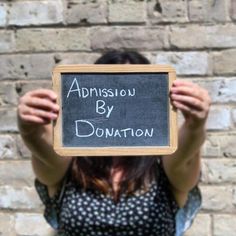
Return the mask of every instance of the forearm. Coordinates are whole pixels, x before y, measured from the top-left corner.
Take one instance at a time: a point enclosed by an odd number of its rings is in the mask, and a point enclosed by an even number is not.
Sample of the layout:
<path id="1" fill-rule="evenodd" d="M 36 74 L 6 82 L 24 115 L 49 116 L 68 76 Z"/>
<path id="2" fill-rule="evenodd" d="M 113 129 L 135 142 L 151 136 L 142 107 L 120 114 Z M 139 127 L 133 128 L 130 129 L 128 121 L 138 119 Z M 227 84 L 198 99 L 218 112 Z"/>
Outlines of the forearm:
<path id="1" fill-rule="evenodd" d="M 168 157 L 170 164 L 171 164 L 177 168 L 180 166 L 184 165 L 188 165 L 198 157 L 200 152 L 201 147 L 205 139 L 206 133 L 204 126 L 204 125 L 201 126 L 196 129 L 189 127 L 185 122 L 181 127 L 179 131 L 178 140 L 178 146 L 177 151 Z"/>
<path id="2" fill-rule="evenodd" d="M 181 191 L 188 191 L 195 186 L 199 178 L 201 164 L 201 160 L 200 149 L 205 139 L 206 132 L 203 125 L 195 130 L 189 128 L 185 122 L 180 129 L 178 138 L 179 142 L 177 151 L 173 154 L 169 156 L 165 156 L 163 159 L 163 164 L 170 181 L 175 188 Z"/>
<path id="3" fill-rule="evenodd" d="M 51 124 L 36 126 L 37 127 L 31 126 L 24 126 L 19 120 L 18 124 L 21 136 L 24 141 L 24 142 L 31 152 L 33 157 L 38 159 L 46 165 L 49 166 L 53 166 L 56 160 L 57 161 L 58 161 L 58 157 L 56 153 L 54 151 L 52 145 L 52 129 Z"/>
<path id="4" fill-rule="evenodd" d="M 26 145 L 30 150 L 32 154 L 32 162 L 33 168 L 37 178 L 43 183 L 49 186 L 55 185 L 59 183 L 64 176 L 71 161 L 71 157 L 63 158 L 54 151 L 53 146 L 53 137 L 52 132 L 53 128 L 51 123 L 58 118 L 59 107 L 56 103 L 56 99 L 57 95 L 53 91 L 45 89 L 39 89 L 28 92 L 20 98 L 18 106 L 18 125 L 20 133 Z"/>
<path id="5" fill-rule="evenodd" d="M 32 154 L 32 163 L 33 169 L 37 179 L 48 186 L 53 186 L 59 183 L 64 176 L 69 166 L 71 158 L 62 157 L 56 154 L 53 148 L 52 143 L 52 124 L 44 125 L 35 128 L 33 132 L 25 132 L 22 136 L 25 143 L 30 150 Z"/>
<path id="6" fill-rule="evenodd" d="M 185 203 L 188 196 L 188 192 L 196 185 L 199 179 L 201 162 L 200 148 L 204 141 L 206 135 L 205 126 L 211 102 L 211 100 L 207 91 L 197 85 L 187 81 L 175 80 L 171 88 L 170 95 L 173 106 L 180 111 L 181 111 L 185 119 L 185 122 L 180 129 L 178 138 L 179 142 L 177 151 L 173 154 L 169 156 L 164 156 L 163 161 L 164 169 L 167 175 L 171 185 L 171 188 L 181 207 Z"/>

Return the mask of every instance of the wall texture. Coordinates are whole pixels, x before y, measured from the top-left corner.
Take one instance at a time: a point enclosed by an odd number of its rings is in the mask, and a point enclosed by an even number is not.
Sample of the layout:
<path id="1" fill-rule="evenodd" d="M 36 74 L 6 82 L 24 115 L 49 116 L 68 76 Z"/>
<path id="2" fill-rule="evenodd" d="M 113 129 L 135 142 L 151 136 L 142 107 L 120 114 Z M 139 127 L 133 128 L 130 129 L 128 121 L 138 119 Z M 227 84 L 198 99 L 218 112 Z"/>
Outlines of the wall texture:
<path id="1" fill-rule="evenodd" d="M 18 98 L 27 91 L 34 88 L 51 86 L 51 71 L 56 64 L 77 63 L 93 63 L 98 56 L 105 50 L 116 48 L 135 49 L 143 53 L 154 63 L 165 63 L 172 64 L 176 69 L 179 78 L 195 81 L 201 85 L 207 88 L 212 98 L 212 107 L 207 125 L 208 136 L 203 149 L 203 171 L 201 183 L 201 188 L 203 195 L 203 204 L 201 212 L 195 221 L 193 226 L 185 235 L 190 236 L 231 236 L 236 235 L 236 75 L 236 0 L 100 0 L 12 0 L 7 1 L 1 0 L 0 5 L 0 235 L 7 236 L 51 236 L 51 230 L 42 217 L 42 206 L 34 189 L 33 184 L 34 177 L 31 168 L 29 151 L 24 146 L 19 136 L 16 121 L 16 107 Z"/>

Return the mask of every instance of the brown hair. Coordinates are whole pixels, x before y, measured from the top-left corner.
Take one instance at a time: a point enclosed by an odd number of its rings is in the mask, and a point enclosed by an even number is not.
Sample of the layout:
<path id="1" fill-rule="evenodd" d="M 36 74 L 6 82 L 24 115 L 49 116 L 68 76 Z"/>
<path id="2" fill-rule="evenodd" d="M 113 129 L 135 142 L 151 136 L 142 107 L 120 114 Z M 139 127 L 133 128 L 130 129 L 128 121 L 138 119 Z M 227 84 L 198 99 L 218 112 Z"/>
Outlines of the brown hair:
<path id="1" fill-rule="evenodd" d="M 119 157 L 118 163 L 116 167 L 121 168 L 123 174 L 120 182 L 118 186 L 118 190 L 115 194 L 112 188 L 111 173 L 110 173 L 112 166 L 112 157 L 78 157 L 74 159 L 72 167 L 72 179 L 84 189 L 96 189 L 100 191 L 105 194 L 111 193 L 111 194 L 116 202 L 119 199 L 121 194 L 125 193 L 125 194 L 129 195 L 142 188 L 146 192 L 148 189 L 149 183 L 154 179 L 157 173 L 157 162 L 155 157 L 148 157 L 144 156 L 140 157 L 131 157 Z M 123 51 L 113 50 L 106 53 L 99 58 L 94 64 L 127 64 L 125 63 L 134 64 L 150 64 L 149 60 L 139 53 L 134 51 Z"/>
<path id="2" fill-rule="evenodd" d="M 73 174 L 72 179 L 81 187 L 85 189 L 96 189 L 100 191 L 105 194 L 111 194 L 114 200 L 116 201 L 119 199 L 120 195 L 124 193 L 128 195 L 133 194 L 137 190 L 142 189 L 147 192 L 149 184 L 156 176 L 158 170 L 157 165 L 158 165 L 156 157 L 140 156 L 137 157 L 131 156 L 127 157 L 120 157 L 116 168 L 122 168 L 123 175 L 122 176 L 121 181 L 118 186 L 118 190 L 115 194 L 112 188 L 111 172 L 112 165 L 112 157 L 76 157 L 73 162 L 72 169 Z"/>

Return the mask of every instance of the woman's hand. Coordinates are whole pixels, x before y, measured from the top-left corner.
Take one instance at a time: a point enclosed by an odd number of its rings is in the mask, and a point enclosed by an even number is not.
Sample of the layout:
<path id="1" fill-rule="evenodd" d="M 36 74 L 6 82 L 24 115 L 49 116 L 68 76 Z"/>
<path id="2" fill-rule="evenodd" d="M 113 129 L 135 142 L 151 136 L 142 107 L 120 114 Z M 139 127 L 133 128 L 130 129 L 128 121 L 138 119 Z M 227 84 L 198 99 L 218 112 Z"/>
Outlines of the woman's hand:
<path id="1" fill-rule="evenodd" d="M 20 125 L 33 125 L 40 124 L 42 125 L 50 123 L 53 120 L 57 119 L 59 110 L 59 106 L 56 104 L 56 100 L 57 96 L 56 95 L 53 91 L 46 89 L 39 89 L 32 91 L 28 92 L 23 96 L 20 98 L 18 108 L 18 116 Z"/>
<path id="2" fill-rule="evenodd" d="M 52 126 L 50 122 L 57 119 L 59 110 L 59 106 L 56 104 L 56 100 L 57 96 L 53 91 L 46 89 L 39 89 L 32 91 L 28 92 L 20 98 L 18 108 L 18 124 L 21 135 L 26 145 L 32 153 L 32 163 L 33 169 L 37 179 L 41 182 L 48 186 L 50 194 L 54 192 L 59 185 L 70 165 L 71 159 L 70 157 L 66 158 L 61 158 L 55 151 L 53 147 L 53 133 Z"/>
<path id="3" fill-rule="evenodd" d="M 170 95 L 171 101 L 175 108 L 179 109 L 183 114 L 185 118 L 185 122 L 179 130 L 178 137 L 178 147 L 175 153 L 172 154 L 163 158 L 163 166 L 170 182 L 172 191 L 180 207 L 183 207 L 188 197 L 188 192 L 198 183 L 201 166 L 201 159 L 200 150 L 205 138 L 205 125 L 210 106 L 210 98 L 207 91 L 199 86 L 190 82 L 179 80 L 175 80 L 170 91 Z"/>
<path id="4" fill-rule="evenodd" d="M 185 118 L 186 124 L 186 125 L 192 129 L 196 129 L 201 128 L 203 127 L 206 121 L 208 114 L 210 106 L 211 101 L 207 91 L 199 86 L 191 82 L 180 80 L 175 80 L 172 87 L 170 93 L 171 100 L 174 106 L 182 112 Z"/>

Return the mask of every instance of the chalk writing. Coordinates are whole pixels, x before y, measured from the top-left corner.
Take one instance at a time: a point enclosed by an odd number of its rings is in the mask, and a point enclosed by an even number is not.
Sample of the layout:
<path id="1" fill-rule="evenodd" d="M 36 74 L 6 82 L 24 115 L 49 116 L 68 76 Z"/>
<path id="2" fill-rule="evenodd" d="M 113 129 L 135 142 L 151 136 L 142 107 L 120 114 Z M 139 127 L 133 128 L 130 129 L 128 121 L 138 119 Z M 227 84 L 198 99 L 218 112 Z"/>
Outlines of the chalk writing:
<path id="1" fill-rule="evenodd" d="M 106 118 L 109 118 L 112 111 L 114 107 L 115 106 L 105 106 L 106 102 L 105 104 L 105 101 L 101 100 L 97 100 L 96 103 L 96 113 L 100 114 L 104 114 L 107 113 L 106 116 Z"/>
<path id="2" fill-rule="evenodd" d="M 95 136 L 99 138 L 103 137 L 107 138 L 112 137 L 124 138 L 131 137 L 153 137 L 154 128 L 145 129 L 135 128 L 137 129 L 129 128 L 118 129 L 112 128 L 103 128 L 95 127 L 93 123 L 85 119 L 83 120 L 75 120 L 75 133 L 77 137 L 82 138 L 87 138 L 95 135 Z M 72 82 L 66 96 L 68 100 L 72 94 L 76 95 L 80 99 L 92 97 L 103 97 L 104 99 L 110 97 L 110 98 L 117 97 L 133 97 L 137 96 L 135 88 L 127 89 L 109 88 L 105 88 L 85 87 L 81 86 L 80 81 L 75 77 Z M 108 106 L 104 100 L 98 99 L 95 104 L 95 112 L 100 115 L 105 115 L 106 118 L 109 118 L 111 114 L 115 107 L 114 105 Z M 86 132 L 85 134 L 81 130 L 81 126 Z"/>
<path id="3" fill-rule="evenodd" d="M 154 128 L 148 129 L 140 129 L 126 128 L 122 129 L 108 128 L 103 128 L 95 127 L 90 121 L 86 120 L 76 120 L 75 123 L 75 132 L 77 137 L 88 137 L 95 136 L 99 138 L 103 137 L 107 138 L 112 137 L 126 138 L 131 137 L 143 137 L 141 136 L 147 137 L 151 137 L 153 136 Z M 87 126 L 86 133 L 81 134 L 80 126 Z"/>
<path id="4" fill-rule="evenodd" d="M 78 94 L 76 95 L 80 98 L 94 97 L 92 96 L 99 97 L 105 97 L 103 98 L 110 97 L 116 97 L 135 96 L 136 92 L 135 88 L 127 89 L 121 89 L 103 88 L 95 88 L 81 87 L 79 83 L 77 78 L 74 78 L 74 79 L 67 94 L 67 98 L 69 98 L 72 93 Z"/>
<path id="5" fill-rule="evenodd" d="M 168 100 L 169 102 L 168 91 L 168 73 L 70 73 L 62 73 L 61 79 L 62 81 L 60 86 L 62 97 L 61 101 L 62 127 L 62 142 L 65 147 L 123 147 L 168 145 L 169 141 L 168 131 L 169 125 Z"/>

